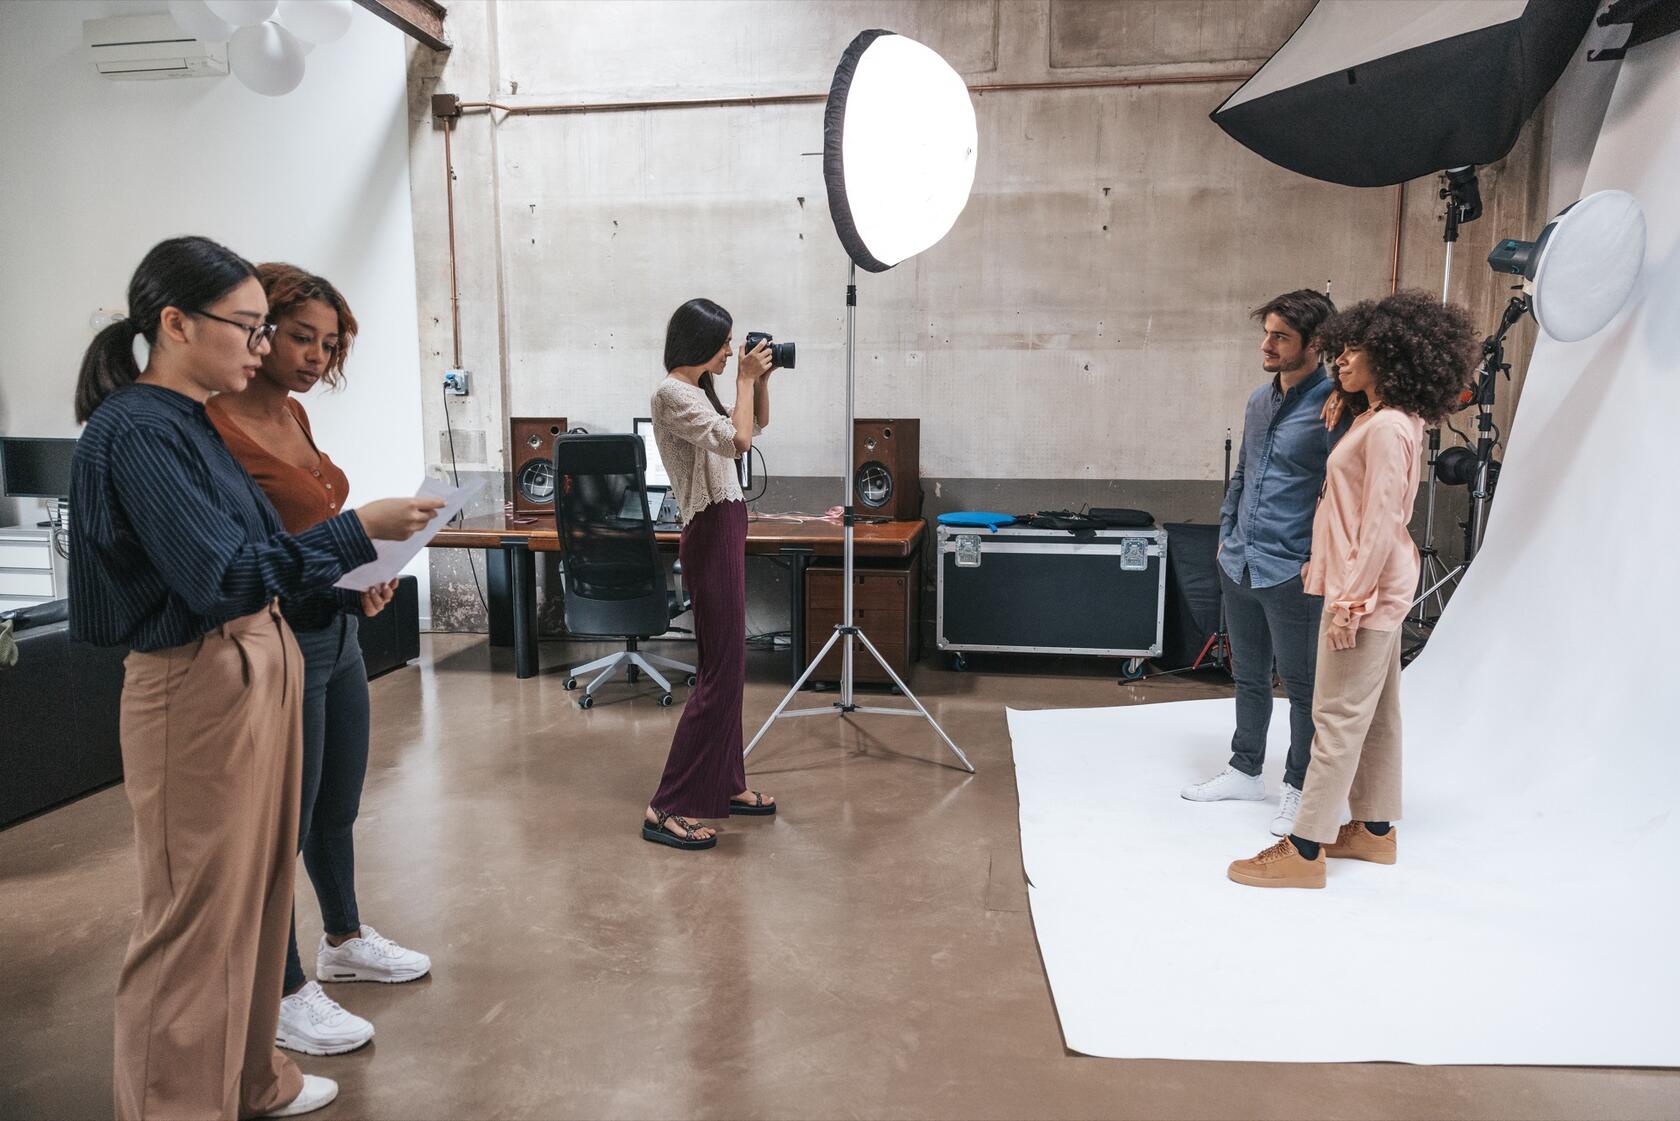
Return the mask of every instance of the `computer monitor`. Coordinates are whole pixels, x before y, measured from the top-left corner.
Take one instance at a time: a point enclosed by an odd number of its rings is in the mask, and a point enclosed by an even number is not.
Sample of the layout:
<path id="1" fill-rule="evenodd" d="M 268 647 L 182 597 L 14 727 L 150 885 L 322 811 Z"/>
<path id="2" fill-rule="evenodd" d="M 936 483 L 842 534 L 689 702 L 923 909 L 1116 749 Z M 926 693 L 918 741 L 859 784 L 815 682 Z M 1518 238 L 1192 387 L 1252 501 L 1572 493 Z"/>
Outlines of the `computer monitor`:
<path id="1" fill-rule="evenodd" d="M 633 431 L 643 439 L 646 455 L 647 465 L 644 477 L 648 487 L 658 486 L 670 487 L 670 479 L 662 460 L 652 430 L 652 418 L 638 417 L 633 419 Z M 750 490 L 752 480 L 749 454 L 736 461 L 738 478 L 743 491 Z"/>
<path id="2" fill-rule="evenodd" d="M 643 440 L 646 456 L 646 468 L 644 474 L 644 481 L 647 486 L 671 487 L 670 478 L 662 461 L 657 444 L 653 436 L 652 419 L 648 417 L 638 417 L 633 419 L 633 432 Z"/>
<path id="3" fill-rule="evenodd" d="M 72 438 L 0 437 L 0 488 L 9 497 L 63 499 L 70 495 L 71 461 L 78 440 Z"/>

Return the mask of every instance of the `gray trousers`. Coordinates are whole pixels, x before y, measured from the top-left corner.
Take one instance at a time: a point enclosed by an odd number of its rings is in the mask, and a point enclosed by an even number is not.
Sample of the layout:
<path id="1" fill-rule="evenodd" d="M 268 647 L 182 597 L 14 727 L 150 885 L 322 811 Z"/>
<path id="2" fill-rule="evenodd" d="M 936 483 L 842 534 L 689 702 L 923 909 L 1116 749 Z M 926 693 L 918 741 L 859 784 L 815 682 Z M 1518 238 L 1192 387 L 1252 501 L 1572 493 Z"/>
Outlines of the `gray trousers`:
<path id="1" fill-rule="evenodd" d="M 1290 702 L 1290 746 L 1284 773 L 1285 783 L 1302 790 L 1311 755 L 1314 732 L 1313 697 L 1323 597 L 1305 594 L 1300 576 L 1270 588 L 1251 587 L 1251 575 L 1245 568 L 1243 585 L 1233 582 L 1221 566 L 1220 575 L 1236 685 L 1236 722 L 1230 766 L 1247 775 L 1261 774 L 1273 708 L 1273 671 L 1274 663 Z"/>

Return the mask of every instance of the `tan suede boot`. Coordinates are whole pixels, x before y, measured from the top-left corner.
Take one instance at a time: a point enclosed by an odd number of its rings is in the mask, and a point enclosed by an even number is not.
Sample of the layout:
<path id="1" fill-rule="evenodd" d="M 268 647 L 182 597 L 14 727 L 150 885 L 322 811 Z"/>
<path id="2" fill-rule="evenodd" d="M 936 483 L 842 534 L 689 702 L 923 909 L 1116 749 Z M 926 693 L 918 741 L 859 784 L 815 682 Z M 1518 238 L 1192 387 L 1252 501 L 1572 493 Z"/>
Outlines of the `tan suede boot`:
<path id="1" fill-rule="evenodd" d="M 1229 866 L 1228 875 L 1231 880 L 1248 886 L 1278 888 L 1323 888 L 1326 884 L 1326 869 L 1323 845 L 1316 860 L 1310 861 L 1302 857 L 1289 838 L 1285 837 L 1276 844 L 1248 860 L 1236 861 Z"/>
<path id="2" fill-rule="evenodd" d="M 1391 826 L 1385 835 L 1379 836 L 1370 832 L 1363 822 L 1351 821 L 1340 826 L 1336 841 L 1323 847 L 1322 854 L 1329 858 L 1352 859 L 1393 866 L 1397 861 L 1397 829 Z"/>

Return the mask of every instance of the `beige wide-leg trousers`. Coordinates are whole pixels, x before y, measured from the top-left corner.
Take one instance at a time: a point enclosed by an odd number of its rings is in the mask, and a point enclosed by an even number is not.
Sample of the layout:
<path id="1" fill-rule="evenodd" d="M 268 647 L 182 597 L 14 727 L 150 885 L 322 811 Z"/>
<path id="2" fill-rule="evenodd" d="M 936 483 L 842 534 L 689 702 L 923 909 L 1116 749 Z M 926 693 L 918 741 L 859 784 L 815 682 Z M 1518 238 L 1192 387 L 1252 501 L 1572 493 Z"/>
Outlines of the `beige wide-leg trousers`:
<path id="1" fill-rule="evenodd" d="M 1400 819 L 1402 742 L 1400 696 L 1402 631 L 1357 630 L 1354 648 L 1338 652 L 1329 648 L 1327 636 L 1331 615 L 1326 611 L 1320 631 L 1313 709 L 1315 732 L 1305 788 L 1292 831 L 1295 836 L 1324 844 L 1336 841 L 1344 804 L 1350 809 L 1352 819 L 1362 821 L 1394 821 Z"/>
<path id="2" fill-rule="evenodd" d="M 121 740 L 126 790 L 134 815 L 140 886 L 140 913 L 120 975 L 116 1000 L 115 1113 L 119 1121 L 189 1118 L 236 1120 L 273 1111 L 295 1099 L 304 1085 L 298 1067 L 274 1047 L 293 893 L 301 780 L 303 663 L 296 641 L 275 604 L 262 611 L 230 622 L 188 645 L 127 656 L 121 707 Z"/>

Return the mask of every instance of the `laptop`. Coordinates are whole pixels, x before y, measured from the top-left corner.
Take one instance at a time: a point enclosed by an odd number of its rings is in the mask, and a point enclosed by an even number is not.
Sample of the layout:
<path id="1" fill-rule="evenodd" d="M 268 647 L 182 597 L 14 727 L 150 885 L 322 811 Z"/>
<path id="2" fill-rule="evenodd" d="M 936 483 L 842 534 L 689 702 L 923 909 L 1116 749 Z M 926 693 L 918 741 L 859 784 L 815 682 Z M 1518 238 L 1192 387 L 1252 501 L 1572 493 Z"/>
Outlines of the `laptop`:
<path id="1" fill-rule="evenodd" d="M 670 487 L 649 486 L 645 489 L 648 510 L 652 517 L 656 532 L 673 532 L 681 529 L 677 504 Z M 640 521 L 642 514 L 639 494 L 633 491 L 626 491 L 620 517 L 627 521 Z"/>

